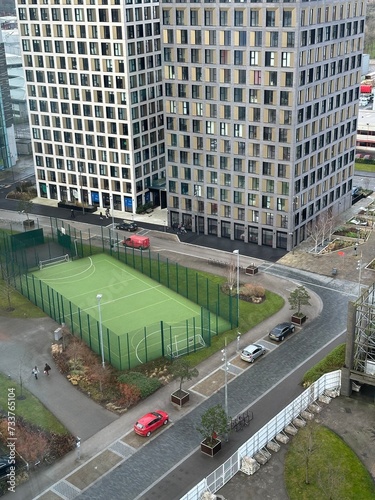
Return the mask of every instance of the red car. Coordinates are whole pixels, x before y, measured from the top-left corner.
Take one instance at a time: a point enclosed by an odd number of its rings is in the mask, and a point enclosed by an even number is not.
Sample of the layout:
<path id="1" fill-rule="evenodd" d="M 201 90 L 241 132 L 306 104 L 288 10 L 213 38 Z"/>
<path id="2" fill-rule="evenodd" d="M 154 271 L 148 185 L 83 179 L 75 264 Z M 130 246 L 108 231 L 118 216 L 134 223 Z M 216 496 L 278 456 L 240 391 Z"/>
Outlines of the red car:
<path id="1" fill-rule="evenodd" d="M 134 425 L 134 430 L 138 435 L 145 436 L 149 437 L 153 431 L 164 425 L 168 424 L 169 415 L 165 412 L 161 410 L 156 410 L 158 411 L 148 413 L 140 418 Z"/>

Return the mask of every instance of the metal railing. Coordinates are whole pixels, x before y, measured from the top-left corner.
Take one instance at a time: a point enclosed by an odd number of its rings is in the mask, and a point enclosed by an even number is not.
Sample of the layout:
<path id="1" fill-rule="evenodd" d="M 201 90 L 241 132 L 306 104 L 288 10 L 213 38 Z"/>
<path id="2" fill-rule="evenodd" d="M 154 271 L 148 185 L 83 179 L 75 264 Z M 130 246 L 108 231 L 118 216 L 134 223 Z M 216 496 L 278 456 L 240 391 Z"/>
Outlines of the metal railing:
<path id="1" fill-rule="evenodd" d="M 321 396 L 326 391 L 337 389 L 341 389 L 341 371 L 338 370 L 322 376 L 299 396 L 273 418 L 246 442 L 226 461 L 208 476 L 197 484 L 180 499 L 183 500 L 199 500 L 204 492 L 208 492 L 214 493 L 224 486 L 240 469 L 243 457 L 252 457 L 261 450 L 291 423 L 296 418 Z"/>

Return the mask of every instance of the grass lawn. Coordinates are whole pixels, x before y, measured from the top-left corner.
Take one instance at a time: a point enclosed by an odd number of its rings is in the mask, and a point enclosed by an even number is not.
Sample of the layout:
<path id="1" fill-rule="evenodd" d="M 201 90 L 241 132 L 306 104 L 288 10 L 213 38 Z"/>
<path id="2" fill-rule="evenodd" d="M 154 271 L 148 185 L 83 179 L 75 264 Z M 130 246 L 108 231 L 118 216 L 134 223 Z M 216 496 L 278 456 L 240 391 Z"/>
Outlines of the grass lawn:
<path id="1" fill-rule="evenodd" d="M 315 500 L 321 498 L 347 500 L 359 499 L 364 500 L 371 500 L 375 498 L 375 486 L 369 473 L 357 456 L 345 442 L 332 431 L 322 426 L 316 426 L 312 434 L 312 443 L 315 450 L 309 457 L 309 484 L 305 483 L 306 466 L 305 466 L 307 439 L 311 422 L 292 439 L 286 458 L 285 473 L 285 482 L 288 495 L 291 500 Z"/>
<path id="2" fill-rule="evenodd" d="M 8 299 L 6 291 L 6 287 L 4 281 L 0 280 L 0 316 L 14 318 L 36 318 L 45 317 L 46 315 L 43 311 L 33 304 L 26 298 L 15 290 L 10 291 L 11 304 L 12 310 L 7 312 L 8 303 Z"/>
<path id="3" fill-rule="evenodd" d="M 371 172 L 375 173 L 375 164 L 373 163 L 362 163 L 356 162 L 355 165 L 355 170 L 358 171 L 362 171 Z"/>
<path id="4" fill-rule="evenodd" d="M 15 408 L 16 418 L 21 416 L 24 420 L 49 432 L 63 435 L 68 434 L 67 430 L 50 411 L 46 409 L 42 403 L 28 391 L 24 387 L 22 392 L 26 399 L 17 399 L 21 392 L 19 384 L 0 373 L 0 385 L 1 389 L 0 394 L 0 408 L 7 409 L 8 400 L 7 399 L 9 388 L 15 388 L 16 397 L 15 404 Z"/>

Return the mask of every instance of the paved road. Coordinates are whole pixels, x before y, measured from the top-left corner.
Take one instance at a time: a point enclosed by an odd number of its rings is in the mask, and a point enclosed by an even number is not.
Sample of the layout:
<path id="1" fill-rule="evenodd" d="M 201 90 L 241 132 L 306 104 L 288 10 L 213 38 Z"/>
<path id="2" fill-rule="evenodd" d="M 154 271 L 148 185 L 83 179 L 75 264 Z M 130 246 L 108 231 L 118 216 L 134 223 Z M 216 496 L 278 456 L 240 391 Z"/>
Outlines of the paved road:
<path id="1" fill-rule="evenodd" d="M 160 497 L 147 496 L 144 492 L 154 483 L 158 481 L 188 456 L 196 452 L 199 441 L 196 429 L 202 413 L 211 406 L 223 402 L 223 395 L 221 390 L 193 410 L 164 433 L 151 441 L 117 468 L 101 479 L 80 496 L 82 499 L 101 500 L 104 494 L 108 495 L 113 499 L 132 500 L 139 497 L 150 498 L 178 498 L 230 456 L 244 436 L 236 435 L 224 448 L 217 459 L 211 460 L 203 459 L 197 452 L 185 468 L 179 464 L 178 471 L 185 471 L 178 476 L 177 482 L 166 480 L 162 482 Z M 325 345 L 344 332 L 346 324 L 346 314 L 348 295 L 328 286 L 326 280 L 313 275 L 301 274 L 297 271 L 284 269 L 280 265 L 279 272 L 296 281 L 309 278 L 311 287 L 320 297 L 324 305 L 320 316 L 303 328 L 300 334 L 293 336 L 258 363 L 233 380 L 229 385 L 228 397 L 230 412 L 233 416 L 243 411 L 277 385 L 285 377 L 286 391 L 277 391 L 278 397 L 274 408 L 289 403 L 299 390 L 294 383 L 288 384 L 288 375 Z M 347 282 L 344 286 L 350 295 L 355 285 Z M 267 410 L 264 422 L 271 416 Z M 253 424 L 252 431 L 256 430 Z"/>

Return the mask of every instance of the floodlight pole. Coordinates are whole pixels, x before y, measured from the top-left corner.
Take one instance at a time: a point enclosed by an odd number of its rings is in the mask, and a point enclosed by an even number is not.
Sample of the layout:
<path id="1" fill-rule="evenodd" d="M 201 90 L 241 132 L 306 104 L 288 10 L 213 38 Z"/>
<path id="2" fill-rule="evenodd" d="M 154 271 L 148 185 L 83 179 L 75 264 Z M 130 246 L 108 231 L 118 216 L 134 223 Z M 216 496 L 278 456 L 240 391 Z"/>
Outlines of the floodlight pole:
<path id="1" fill-rule="evenodd" d="M 233 254 L 237 255 L 237 292 L 236 290 L 237 296 L 237 326 L 239 326 L 239 286 L 239 260 L 240 254 L 239 250 L 235 250 L 234 249 Z"/>
<path id="2" fill-rule="evenodd" d="M 101 304 L 102 294 L 97 294 L 96 298 L 97 298 L 98 305 L 99 319 L 99 330 L 100 342 L 101 350 L 102 366 L 104 370 L 105 368 L 104 350 L 103 339 L 102 323 L 101 310 Z"/>

